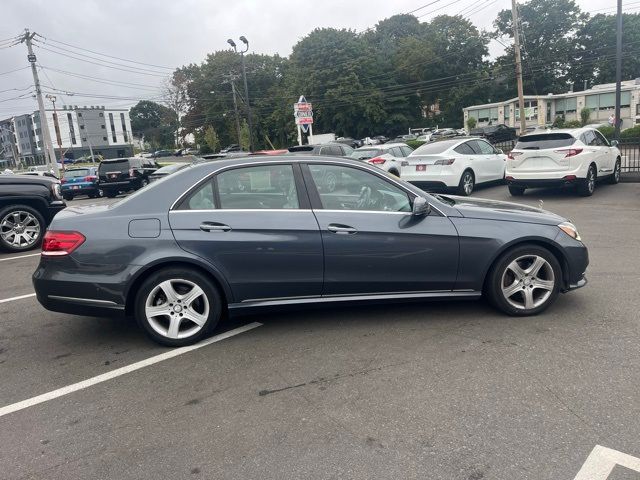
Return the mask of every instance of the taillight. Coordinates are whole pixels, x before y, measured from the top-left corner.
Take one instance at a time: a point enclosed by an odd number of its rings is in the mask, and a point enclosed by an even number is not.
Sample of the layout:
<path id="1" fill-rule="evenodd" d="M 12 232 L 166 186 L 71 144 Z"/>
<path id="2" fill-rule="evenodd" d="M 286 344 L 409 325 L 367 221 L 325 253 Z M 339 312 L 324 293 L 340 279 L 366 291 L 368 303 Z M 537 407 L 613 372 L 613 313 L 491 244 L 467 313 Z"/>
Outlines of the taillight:
<path id="1" fill-rule="evenodd" d="M 368 160 L 366 161 L 369 163 L 377 165 L 383 164 L 387 161 L 383 158 L 379 157 L 375 157 Z"/>
<path id="2" fill-rule="evenodd" d="M 134 176 L 134 172 L 135 173 L 133 168 L 130 168 L 129 171 L 129 176 L 132 177 Z"/>
<path id="3" fill-rule="evenodd" d="M 85 236 L 78 232 L 74 231 L 56 231 L 50 230 L 45 233 L 42 245 L 42 256 L 62 256 L 70 254 L 82 244 L 86 240 Z"/>
<path id="4" fill-rule="evenodd" d="M 86 176 L 84 179 L 85 182 L 94 182 L 96 180 L 96 176 L 93 176 L 89 175 L 91 176 Z"/>
<path id="5" fill-rule="evenodd" d="M 66 183 L 67 181 L 67 179 L 63 178 L 61 180 L 60 178 L 60 183 Z"/>
<path id="6" fill-rule="evenodd" d="M 565 158 L 571 157 L 579 154 L 584 150 L 581 148 L 573 148 L 571 149 L 556 150 L 553 152 L 562 154 L 563 152 L 565 155 L 564 159 Z"/>
<path id="7" fill-rule="evenodd" d="M 508 153 L 507 158 L 510 160 L 515 160 L 515 157 L 523 154 L 521 153 L 523 152 L 513 152 L 513 151 Z"/>
<path id="8" fill-rule="evenodd" d="M 455 161 L 455 159 L 451 158 L 453 159 L 444 159 L 435 161 L 434 165 L 450 165 L 454 163 Z"/>

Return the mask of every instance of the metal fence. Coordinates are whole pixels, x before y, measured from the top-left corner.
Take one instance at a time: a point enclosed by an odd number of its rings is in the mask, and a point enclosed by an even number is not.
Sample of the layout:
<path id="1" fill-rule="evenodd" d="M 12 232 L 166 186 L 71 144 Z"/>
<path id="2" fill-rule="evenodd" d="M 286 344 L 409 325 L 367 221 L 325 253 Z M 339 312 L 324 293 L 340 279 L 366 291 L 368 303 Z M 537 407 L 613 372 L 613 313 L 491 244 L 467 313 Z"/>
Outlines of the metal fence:
<path id="1" fill-rule="evenodd" d="M 640 172 L 640 138 L 627 138 L 620 140 L 618 147 L 621 153 L 621 172 Z M 500 149 L 505 153 L 509 153 L 514 147 L 516 140 L 511 141 L 499 142 L 494 144 L 495 147 Z"/>

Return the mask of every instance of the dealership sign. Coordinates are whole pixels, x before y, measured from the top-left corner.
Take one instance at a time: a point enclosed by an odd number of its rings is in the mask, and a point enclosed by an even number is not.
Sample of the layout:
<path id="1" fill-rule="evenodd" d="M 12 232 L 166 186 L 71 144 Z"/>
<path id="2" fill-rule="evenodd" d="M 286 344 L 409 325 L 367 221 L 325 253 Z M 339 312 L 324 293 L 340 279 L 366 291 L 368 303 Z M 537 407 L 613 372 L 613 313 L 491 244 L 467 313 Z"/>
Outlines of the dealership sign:
<path id="1" fill-rule="evenodd" d="M 298 102 L 294 104 L 294 113 L 295 123 L 298 125 L 308 125 L 313 124 L 313 115 L 312 104 L 307 102 L 303 95 L 301 96 Z"/>

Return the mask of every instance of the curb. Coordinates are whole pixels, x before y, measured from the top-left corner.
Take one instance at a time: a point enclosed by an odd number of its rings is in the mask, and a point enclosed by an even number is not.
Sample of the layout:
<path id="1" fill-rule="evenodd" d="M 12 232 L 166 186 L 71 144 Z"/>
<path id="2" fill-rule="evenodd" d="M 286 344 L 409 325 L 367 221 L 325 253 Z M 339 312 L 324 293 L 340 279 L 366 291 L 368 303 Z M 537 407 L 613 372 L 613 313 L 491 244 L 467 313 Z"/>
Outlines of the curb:
<path id="1" fill-rule="evenodd" d="M 621 171 L 620 182 L 627 183 L 640 183 L 640 171 L 635 171 L 633 172 L 622 172 Z"/>

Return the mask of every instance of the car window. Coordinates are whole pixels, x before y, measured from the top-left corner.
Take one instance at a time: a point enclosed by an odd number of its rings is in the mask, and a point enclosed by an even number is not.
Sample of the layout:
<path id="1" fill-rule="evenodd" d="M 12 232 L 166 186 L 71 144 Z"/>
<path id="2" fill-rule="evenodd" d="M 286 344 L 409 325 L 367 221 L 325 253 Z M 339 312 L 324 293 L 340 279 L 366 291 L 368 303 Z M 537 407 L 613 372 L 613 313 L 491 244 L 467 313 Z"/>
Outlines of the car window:
<path id="1" fill-rule="evenodd" d="M 68 170 L 64 172 L 64 178 L 66 179 L 82 177 L 88 176 L 93 174 L 88 168 L 86 169 L 85 169 Z"/>
<path id="2" fill-rule="evenodd" d="M 182 202 L 180 209 L 187 210 L 208 210 L 215 209 L 215 204 L 213 186 L 212 182 L 209 181 L 199 187 L 187 197 L 185 201 Z"/>
<path id="3" fill-rule="evenodd" d="M 472 155 L 475 153 L 474 151 L 469 144 L 469 142 L 466 142 L 461 144 L 454 149 L 457 153 L 464 155 Z"/>
<path id="4" fill-rule="evenodd" d="M 323 209 L 334 210 L 385 211 L 392 212 L 411 212 L 411 206 L 408 194 L 398 187 L 376 175 L 356 168 L 328 165 L 313 164 L 309 166 L 313 180 L 320 196 Z"/>
<path id="5" fill-rule="evenodd" d="M 401 148 L 403 155 L 403 157 L 406 157 L 410 155 L 413 151 L 413 150 L 411 147 L 407 146 L 403 146 L 399 147 Z"/>
<path id="6" fill-rule="evenodd" d="M 609 146 L 609 143 L 603 135 L 599 131 L 595 130 L 593 132 L 596 138 L 597 145 L 600 146 Z"/>
<path id="7" fill-rule="evenodd" d="M 490 144 L 485 141 L 481 140 L 476 140 L 478 147 L 479 147 L 482 154 L 494 154 L 494 149 Z"/>
<path id="8" fill-rule="evenodd" d="M 551 149 L 570 146 L 575 143 L 575 139 L 570 133 L 545 133 L 543 134 L 530 134 L 520 137 L 514 148 L 521 150 L 530 150 Z"/>
<path id="9" fill-rule="evenodd" d="M 383 154 L 382 149 L 370 148 L 364 149 L 358 149 L 353 152 L 349 157 L 361 160 L 367 160 Z"/>
<path id="10" fill-rule="evenodd" d="M 582 134 L 580 138 L 582 142 L 586 145 L 590 145 L 595 146 L 597 145 L 597 141 L 593 131 L 589 130 Z"/>
<path id="11" fill-rule="evenodd" d="M 267 165 L 238 168 L 222 172 L 216 177 L 221 209 L 299 209 L 298 194 L 295 183 L 292 165 Z"/>
<path id="12" fill-rule="evenodd" d="M 99 167 L 100 172 L 106 173 L 111 172 L 123 172 L 128 171 L 129 167 L 129 162 L 126 160 L 119 160 L 121 161 L 116 161 L 102 162 Z"/>
<path id="13" fill-rule="evenodd" d="M 341 147 L 343 152 L 343 156 L 350 156 L 355 150 L 351 147 L 348 145 L 342 145 Z"/>
<path id="14" fill-rule="evenodd" d="M 391 147 L 390 150 L 391 155 L 394 157 L 403 157 L 402 150 L 401 151 L 400 147 Z"/>
<path id="15" fill-rule="evenodd" d="M 320 155 L 337 156 L 342 156 L 342 151 L 340 147 L 336 145 L 332 145 L 328 146 L 325 146 L 321 147 L 320 151 Z"/>
<path id="16" fill-rule="evenodd" d="M 438 154 L 442 153 L 457 144 L 460 140 L 441 140 L 439 141 L 422 145 L 412 152 L 411 156 L 420 155 L 427 155 Z"/>

